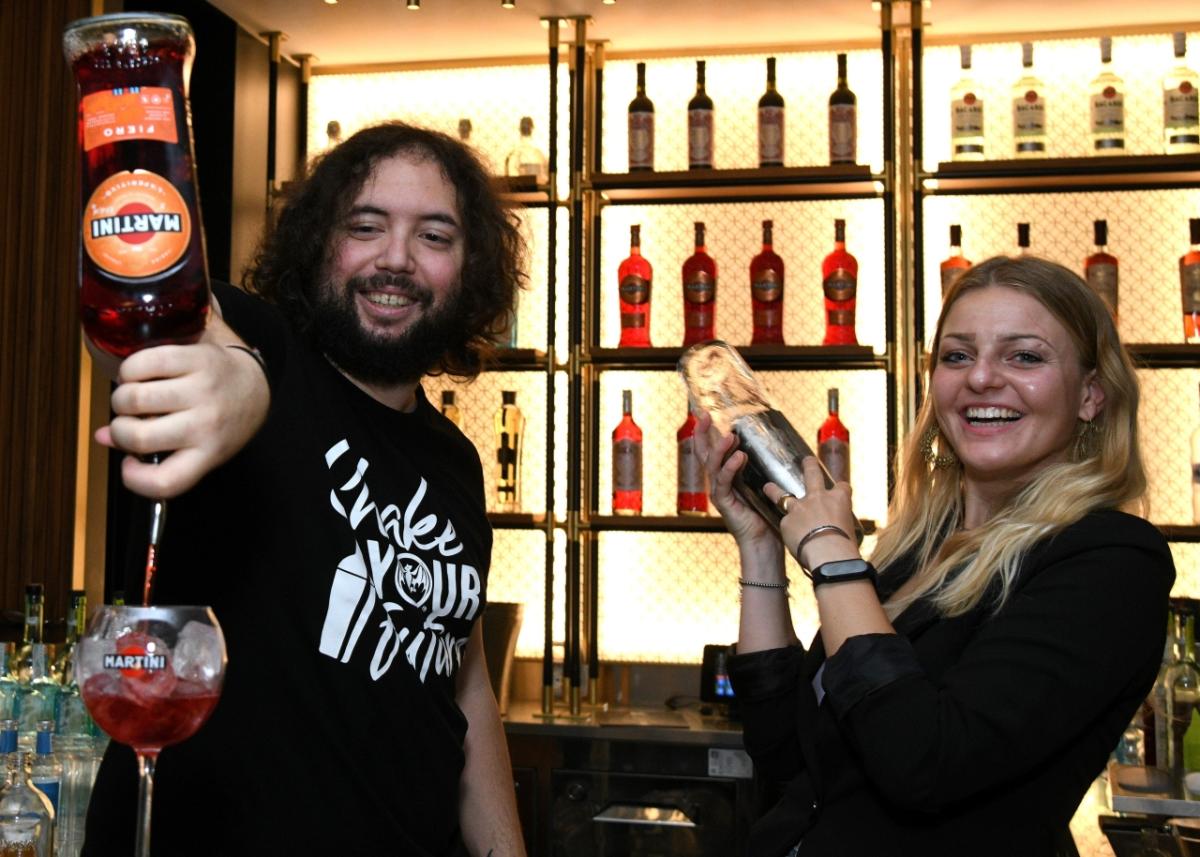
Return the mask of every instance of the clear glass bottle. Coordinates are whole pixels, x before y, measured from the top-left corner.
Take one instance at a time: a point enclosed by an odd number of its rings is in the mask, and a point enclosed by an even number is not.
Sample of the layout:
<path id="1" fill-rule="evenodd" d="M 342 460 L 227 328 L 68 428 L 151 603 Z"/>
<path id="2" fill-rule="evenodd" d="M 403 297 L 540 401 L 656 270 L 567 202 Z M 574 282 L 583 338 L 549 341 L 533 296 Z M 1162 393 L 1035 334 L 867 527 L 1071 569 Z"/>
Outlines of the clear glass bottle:
<path id="1" fill-rule="evenodd" d="M 1166 632 L 1162 657 L 1154 685 L 1141 707 L 1141 720 L 1144 737 L 1144 759 L 1147 766 L 1166 768 L 1167 727 L 1166 714 L 1167 674 L 1175 656 L 1175 645 L 1173 612 L 1168 609 L 1166 617 Z"/>
<path id="2" fill-rule="evenodd" d="M 1095 220 L 1094 225 L 1094 236 L 1095 250 L 1084 262 L 1085 278 L 1088 284 L 1105 303 L 1114 319 L 1117 318 L 1119 294 L 1119 259 L 1107 251 L 1107 241 L 1108 233 L 1106 220 Z"/>
<path id="3" fill-rule="evenodd" d="M 1033 44 L 1025 41 L 1022 45 L 1022 63 L 1024 72 L 1014 85 L 1012 93 L 1014 140 L 1014 152 L 1017 157 L 1045 157 L 1047 150 L 1046 100 L 1044 84 L 1035 74 L 1033 66 Z"/>
<path id="4" fill-rule="evenodd" d="M 979 161 L 985 159 L 984 130 L 984 102 L 979 93 L 978 86 L 971 74 L 971 45 L 961 45 L 960 50 L 961 75 L 950 91 L 951 113 L 952 161 Z"/>
<path id="5" fill-rule="evenodd" d="M 688 169 L 712 169 L 714 164 L 714 107 L 712 99 L 706 94 L 706 62 L 700 59 L 696 64 L 696 92 L 688 104 L 687 112 L 688 130 Z"/>
<path id="6" fill-rule="evenodd" d="M 637 88 L 635 97 L 630 103 L 628 109 L 628 150 L 629 172 L 652 171 L 654 167 L 654 139 L 655 119 L 653 102 L 646 94 L 646 63 L 640 62 L 636 65 L 637 73 Z"/>
<path id="7" fill-rule="evenodd" d="M 21 646 L 17 649 L 15 663 L 11 665 L 11 669 L 21 683 L 27 683 L 31 676 L 33 644 L 44 642 L 44 593 L 42 583 L 32 583 L 25 587 L 23 636 Z"/>
<path id="8" fill-rule="evenodd" d="M 16 644 L 8 641 L 4 646 L 4 661 L 0 668 L 0 718 L 8 718 L 14 716 L 21 684 L 11 668 L 16 659 Z"/>
<path id="9" fill-rule="evenodd" d="M 505 173 L 509 176 L 534 176 L 538 185 L 548 184 L 548 161 L 545 155 L 533 142 L 534 123 L 532 117 L 526 116 L 520 119 L 519 127 L 520 139 L 516 147 L 510 152 L 505 161 Z"/>
<path id="10" fill-rule="evenodd" d="M 1125 82 L 1112 70 L 1112 38 L 1103 36 L 1100 40 L 1101 65 L 1099 74 L 1089 84 L 1090 131 L 1094 150 L 1103 153 L 1119 153 L 1125 149 Z"/>
<path id="11" fill-rule="evenodd" d="M 643 433 L 632 417 L 632 390 L 622 390 L 622 419 L 612 433 L 612 503 L 614 515 L 641 515 L 643 507 L 643 472 L 642 463 Z"/>
<path id="12" fill-rule="evenodd" d="M 1194 344 L 1200 343 L 1200 218 L 1190 218 L 1189 223 L 1190 249 L 1180 257 L 1179 264 L 1182 308 L 1183 314 L 1184 342 Z"/>
<path id="13" fill-rule="evenodd" d="M 521 494 L 521 457 L 524 417 L 516 403 L 516 391 L 502 391 L 502 404 L 495 416 L 494 423 L 497 449 L 496 458 L 497 462 L 496 473 L 497 509 L 502 512 L 516 512 L 520 510 Z"/>
<path id="14" fill-rule="evenodd" d="M 26 770 L 26 751 L 18 750 L 9 755 L 8 766 L 8 781 L 0 795 L 0 854 L 24 857 L 53 857 L 54 812 L 47 797 L 30 784 Z"/>
<path id="15" fill-rule="evenodd" d="M 61 685 L 70 684 L 73 680 L 72 658 L 80 635 L 85 632 L 87 619 L 87 596 L 85 590 L 72 590 L 70 596 L 70 608 L 66 616 L 64 644 L 59 648 L 50 669 L 51 677 Z"/>
<path id="16" fill-rule="evenodd" d="M 1164 150 L 1166 154 L 1184 154 L 1200 152 L 1200 74 L 1188 67 L 1186 60 L 1186 32 L 1176 32 L 1173 37 L 1174 45 L 1175 65 L 1163 78 Z"/>
<path id="17" fill-rule="evenodd" d="M 30 783 L 47 797 L 57 818 L 59 811 L 59 802 L 63 771 L 63 766 L 53 748 L 53 721 L 45 720 L 37 723 L 35 750 L 30 769 Z"/>
<path id="18" fill-rule="evenodd" d="M 49 659 L 49 647 L 43 643 L 33 644 L 33 653 L 30 683 L 22 688 L 18 714 L 21 732 L 32 736 L 41 720 L 54 720 L 60 687 L 49 674 L 48 665 Z"/>
<path id="19" fill-rule="evenodd" d="M 1197 666 L 1194 653 L 1196 603 L 1187 598 L 1174 601 L 1177 656 L 1168 671 L 1167 680 L 1168 684 L 1166 704 L 1168 729 L 1167 736 L 1167 751 L 1168 767 L 1173 783 L 1182 788 L 1184 776 L 1187 772 L 1184 748 L 1185 735 L 1193 726 L 1194 715 L 1200 714 L 1200 670 Z M 1195 759 L 1196 764 L 1200 767 L 1200 759 Z"/>
<path id="20" fill-rule="evenodd" d="M 3 772 L 4 782 L 7 786 L 10 781 L 10 774 L 9 763 L 12 756 L 18 749 L 18 734 L 19 722 L 13 717 L 0 721 L 0 772 Z"/>
<path id="21" fill-rule="evenodd" d="M 828 416 L 818 430 L 818 457 L 832 479 L 837 482 L 850 482 L 850 435 L 848 429 L 840 419 L 839 412 L 839 389 L 830 387 L 827 392 Z"/>
<path id="22" fill-rule="evenodd" d="M 766 90 L 759 100 L 757 113 L 759 162 L 760 167 L 778 167 L 784 165 L 785 141 L 785 101 L 776 89 L 776 58 L 768 56 Z"/>
<path id="23" fill-rule="evenodd" d="M 462 431 L 462 415 L 460 410 L 456 404 L 456 392 L 451 390 L 447 390 L 442 392 L 441 414 L 444 416 L 457 427 Z"/>
<path id="24" fill-rule="evenodd" d="M 848 86 L 847 67 L 847 55 L 840 52 L 837 56 L 837 87 L 830 96 L 828 120 L 830 164 L 855 164 L 857 160 L 857 129 L 856 96 Z"/>

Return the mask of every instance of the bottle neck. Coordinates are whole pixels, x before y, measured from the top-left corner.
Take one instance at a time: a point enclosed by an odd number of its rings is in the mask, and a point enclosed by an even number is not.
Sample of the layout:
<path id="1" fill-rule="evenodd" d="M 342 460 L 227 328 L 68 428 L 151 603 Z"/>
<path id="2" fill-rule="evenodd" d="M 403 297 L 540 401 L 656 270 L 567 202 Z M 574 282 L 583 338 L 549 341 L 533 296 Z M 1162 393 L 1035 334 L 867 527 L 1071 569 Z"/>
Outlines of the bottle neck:
<path id="1" fill-rule="evenodd" d="M 1194 647 L 1194 616 L 1188 615 L 1183 617 L 1182 622 L 1183 631 L 1182 638 L 1179 643 L 1180 647 L 1179 656 L 1180 661 L 1184 663 L 1195 663 Z"/>

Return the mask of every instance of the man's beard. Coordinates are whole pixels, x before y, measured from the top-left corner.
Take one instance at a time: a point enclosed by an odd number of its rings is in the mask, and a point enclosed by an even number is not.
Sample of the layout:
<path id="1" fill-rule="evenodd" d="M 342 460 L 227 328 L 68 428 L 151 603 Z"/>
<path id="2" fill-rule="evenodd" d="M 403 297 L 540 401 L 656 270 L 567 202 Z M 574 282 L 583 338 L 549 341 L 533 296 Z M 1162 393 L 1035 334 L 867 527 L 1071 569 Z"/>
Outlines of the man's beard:
<path id="1" fill-rule="evenodd" d="M 440 363 L 449 343 L 462 336 L 462 287 L 457 288 L 440 308 L 430 312 L 433 294 L 404 276 L 377 275 L 371 278 L 353 277 L 341 288 L 328 281 L 320 288 L 314 308 L 312 334 L 317 345 L 340 370 L 360 382 L 383 385 L 416 382 Z M 401 333 L 373 333 L 364 328 L 356 306 L 356 294 L 366 286 L 389 286 L 401 288 L 405 297 L 414 300 L 420 307 L 420 315 Z"/>

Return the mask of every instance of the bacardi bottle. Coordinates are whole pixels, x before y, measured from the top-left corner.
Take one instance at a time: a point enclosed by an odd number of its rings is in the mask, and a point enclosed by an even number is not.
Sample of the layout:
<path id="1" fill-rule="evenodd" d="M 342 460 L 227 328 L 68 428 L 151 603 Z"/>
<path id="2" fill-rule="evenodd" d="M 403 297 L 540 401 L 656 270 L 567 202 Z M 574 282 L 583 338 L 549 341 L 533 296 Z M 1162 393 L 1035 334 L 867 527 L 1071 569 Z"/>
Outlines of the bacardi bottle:
<path id="1" fill-rule="evenodd" d="M 697 62 L 697 75 L 696 92 L 688 105 L 688 161 L 689 169 L 712 169 L 714 161 L 714 108 L 712 100 L 705 92 L 705 61 L 701 60 Z"/>
<path id="2" fill-rule="evenodd" d="M 949 256 L 940 263 L 940 272 L 942 295 L 946 294 L 950 287 L 964 271 L 970 268 L 972 264 L 962 253 L 962 234 L 960 225 L 956 224 L 950 226 L 950 245 Z"/>
<path id="3" fill-rule="evenodd" d="M 520 509 L 521 491 L 521 457 L 523 433 L 523 415 L 516 403 L 516 391 L 502 391 L 502 404 L 495 416 L 494 423 L 497 449 L 496 458 L 497 463 L 496 472 L 497 507 L 500 512 L 515 512 Z"/>
<path id="4" fill-rule="evenodd" d="M 952 161 L 978 161 L 984 159 L 984 103 L 977 86 L 971 75 L 971 45 L 961 45 L 960 50 L 961 75 L 951 90 Z"/>
<path id="5" fill-rule="evenodd" d="M 1118 312 L 1119 282 L 1118 259 L 1107 251 L 1107 221 L 1097 219 L 1094 223 L 1094 234 L 1095 252 L 1087 257 L 1084 263 L 1085 277 L 1088 284 L 1105 303 L 1115 320 Z"/>
<path id="6" fill-rule="evenodd" d="M 1200 343 L 1200 218 L 1190 218 L 1189 224 L 1191 248 L 1180 258 L 1179 265 L 1183 314 L 1184 340 L 1188 343 Z"/>
<path id="7" fill-rule="evenodd" d="M 622 393 L 622 419 L 612 433 L 612 476 L 613 488 L 612 503 L 614 515 L 638 515 L 642 513 L 643 503 L 642 458 L 643 433 L 632 417 L 632 391 L 625 389 Z"/>
<path id="8" fill-rule="evenodd" d="M 640 225 L 631 225 L 630 254 L 621 264 L 618 271 L 621 333 L 619 347 L 650 347 L 650 320 L 652 281 L 652 265 L 640 253 Z"/>
<path id="9" fill-rule="evenodd" d="M 508 155 L 505 162 L 505 173 L 509 176 L 534 176 L 538 185 L 545 185 L 548 181 L 548 159 L 533 142 L 533 118 L 526 116 L 520 119 L 519 128 L 520 137 L 517 145 Z"/>
<path id="10" fill-rule="evenodd" d="M 706 253 L 705 238 L 705 226 L 703 222 L 695 222 L 695 252 L 683 263 L 682 274 L 684 321 L 685 333 L 683 343 L 684 347 L 710 339 L 715 338 L 715 317 L 717 282 L 717 267 L 715 261 Z"/>
<path id="11" fill-rule="evenodd" d="M 783 166 L 785 146 L 785 102 L 776 87 L 776 57 L 768 57 L 767 62 L 767 77 L 766 90 L 758 102 L 758 142 L 760 167 L 774 167 Z"/>
<path id="12" fill-rule="evenodd" d="M 1112 71 L 1112 38 L 1103 36 L 1100 40 L 1101 70 L 1089 86 L 1090 132 L 1095 150 L 1103 152 L 1122 151 L 1125 147 L 1125 111 L 1124 107 L 1125 85 L 1123 80 Z"/>
<path id="13" fill-rule="evenodd" d="M 442 391 L 442 395 L 441 414 L 461 430 L 463 425 L 461 412 L 456 403 L 456 392 L 451 390 Z"/>
<path id="14" fill-rule="evenodd" d="M 637 85 L 636 96 L 630 103 L 628 109 L 628 156 L 630 172 L 643 171 L 652 171 L 654 167 L 654 105 L 646 94 L 645 74 L 646 70 L 645 62 L 638 62 L 637 67 Z"/>
<path id="15" fill-rule="evenodd" d="M 857 156 L 857 136 L 856 97 L 849 87 L 847 81 L 847 55 L 840 52 L 837 56 L 838 79 L 837 87 L 829 99 L 829 147 L 831 164 L 855 164 Z"/>
<path id="16" fill-rule="evenodd" d="M 784 294 L 784 262 L 773 250 L 773 221 L 763 220 L 763 250 L 751 260 L 750 269 L 753 326 L 752 345 L 769 344 L 783 344 Z"/>
<path id="17" fill-rule="evenodd" d="M 838 218 L 835 222 L 835 247 L 825 258 L 822 265 L 826 329 L 823 345 L 856 345 L 855 321 L 858 262 L 845 248 L 845 221 Z"/>
<path id="18" fill-rule="evenodd" d="M 1033 71 L 1033 44 L 1025 41 L 1022 45 L 1022 63 L 1024 72 L 1013 87 L 1012 101 L 1013 107 L 1014 147 L 1016 157 L 1044 157 L 1046 153 L 1046 106 L 1044 85 Z"/>
<path id="19" fill-rule="evenodd" d="M 689 409 L 686 419 L 677 431 L 677 514 L 682 515 L 706 515 L 708 510 L 707 489 L 707 479 L 705 469 L 695 450 L 694 438 L 696 427 L 696 419 Z"/>
<path id="20" fill-rule="evenodd" d="M 830 388 L 827 393 L 828 415 L 818 431 L 818 457 L 834 482 L 850 482 L 850 436 L 848 430 L 839 417 L 839 392 L 837 388 Z"/>
<path id="21" fill-rule="evenodd" d="M 1186 32 L 1174 33 L 1175 66 L 1163 78 L 1164 151 L 1168 154 L 1200 153 L 1200 74 L 1188 67 L 1186 61 Z"/>
<path id="22" fill-rule="evenodd" d="M 1030 254 L 1031 241 L 1030 232 L 1030 223 L 1017 223 L 1018 238 L 1017 243 L 1019 256 L 1025 256 Z"/>

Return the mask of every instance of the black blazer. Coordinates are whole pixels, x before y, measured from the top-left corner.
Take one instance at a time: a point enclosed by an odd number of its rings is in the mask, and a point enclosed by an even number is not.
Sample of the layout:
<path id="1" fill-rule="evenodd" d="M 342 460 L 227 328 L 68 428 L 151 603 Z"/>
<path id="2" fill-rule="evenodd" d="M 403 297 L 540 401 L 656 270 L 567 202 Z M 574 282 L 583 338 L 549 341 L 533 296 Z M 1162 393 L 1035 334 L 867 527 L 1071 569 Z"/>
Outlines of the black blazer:
<path id="1" fill-rule="evenodd" d="M 754 826 L 747 852 L 754 857 L 785 855 L 800 840 L 799 855 L 885 857 L 892 855 L 1003 855 L 1007 857 L 1049 857 L 1066 840 L 1069 819 L 1154 682 L 1161 659 L 1174 566 L 1164 537 L 1145 520 L 1117 512 L 1096 512 L 1036 546 L 1027 556 L 1007 603 L 998 614 L 986 607 L 949 619 L 939 617 L 925 601 L 913 605 L 895 620 L 896 635 L 856 635 L 827 661 L 818 635 L 810 651 L 795 646 L 731 658 L 730 675 L 743 712 L 745 741 L 760 780 L 780 797 Z M 913 573 L 912 567 L 896 565 L 880 576 L 880 593 L 884 600 Z M 823 664 L 824 699 L 819 705 L 812 681 Z"/>

